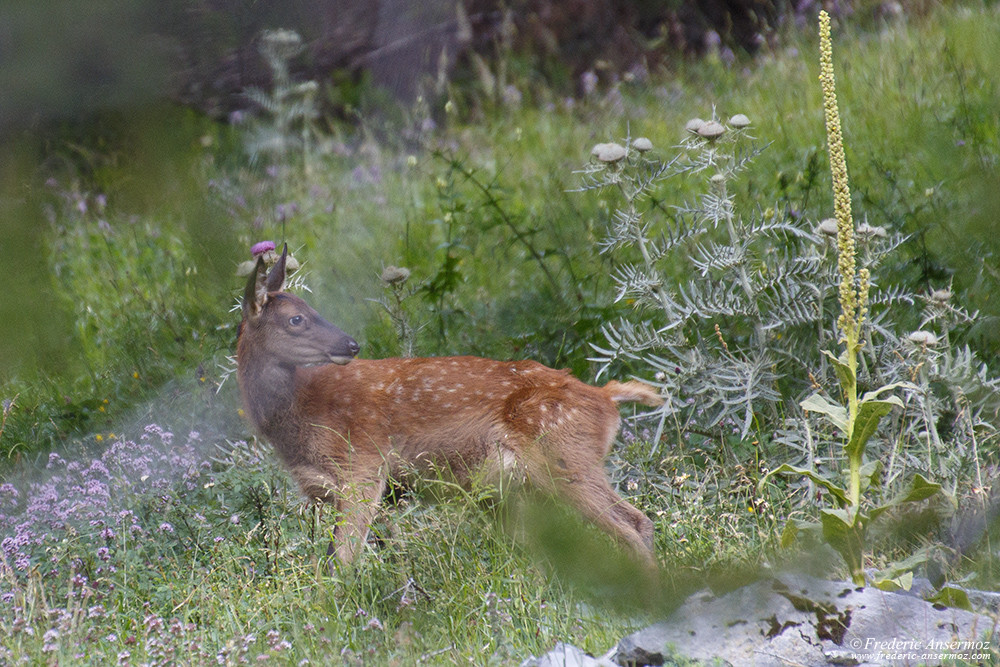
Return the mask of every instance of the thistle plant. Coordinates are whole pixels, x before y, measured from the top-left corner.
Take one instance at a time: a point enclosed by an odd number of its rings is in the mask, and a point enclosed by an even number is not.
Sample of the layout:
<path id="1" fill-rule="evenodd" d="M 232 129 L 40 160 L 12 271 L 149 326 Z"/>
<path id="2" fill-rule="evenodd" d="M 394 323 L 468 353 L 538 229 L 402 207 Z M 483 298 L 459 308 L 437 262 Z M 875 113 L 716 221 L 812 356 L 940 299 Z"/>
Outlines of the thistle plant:
<path id="1" fill-rule="evenodd" d="M 660 421 L 653 442 L 658 443 L 669 418 L 680 432 L 697 432 L 715 437 L 747 436 L 760 412 L 774 417 L 794 370 L 810 366 L 808 347 L 788 345 L 798 327 L 818 325 L 824 309 L 815 306 L 824 300 L 827 268 L 811 247 L 820 242 L 805 225 L 770 208 L 739 216 L 733 185 L 760 152 L 750 133 L 750 119 L 738 113 L 724 123 L 713 114 L 711 120 L 689 120 L 676 157 L 665 161 L 657 158 L 650 141 L 644 138 L 595 145 L 582 190 L 599 189 L 618 191 L 621 202 L 612 214 L 607 235 L 600 243 L 600 252 L 613 254 L 618 264 L 613 276 L 617 287 L 616 301 L 631 305 L 634 312 L 602 327 L 606 343 L 595 347 L 602 374 L 615 364 L 635 364 L 652 369 L 668 402 L 655 414 Z M 707 190 L 694 201 L 673 208 L 667 224 L 657 224 L 648 218 L 665 210 L 652 197 L 662 180 L 679 176 L 700 180 Z"/>
<path id="2" fill-rule="evenodd" d="M 820 11 L 821 82 L 834 197 L 839 283 L 838 293 L 841 312 L 836 323 L 843 350 L 838 357 L 827 350 L 822 350 L 832 363 L 841 389 L 841 403 L 832 401 L 818 391 L 801 402 L 803 410 L 819 413 L 846 439 L 844 449 L 847 460 L 847 488 L 811 469 L 784 464 L 771 472 L 760 482 L 762 487 L 771 475 L 788 474 L 805 476 L 824 490 L 835 507 L 821 509 L 819 524 L 794 519 L 788 524 L 782 542 L 787 544 L 801 529 L 817 534 L 842 556 L 856 585 L 865 585 L 863 562 L 867 530 L 871 522 L 886 511 L 903 503 L 925 500 L 941 488 L 917 473 L 902 491 L 886 503 L 866 510 L 862 506 L 862 494 L 872 485 L 881 469 L 880 460 L 865 461 L 866 443 L 877 431 L 881 419 L 895 407 L 904 407 L 899 396 L 885 394 L 899 388 L 915 388 L 912 384 L 903 382 L 892 383 L 858 396 L 858 361 L 863 345 L 871 276 L 867 268 L 857 269 L 855 234 L 847 169 L 835 86 L 829 14 Z M 891 587 L 903 585 L 898 567 L 892 569 L 892 580 L 876 580 L 876 585 Z"/>
<path id="3" fill-rule="evenodd" d="M 405 287 L 411 273 L 409 269 L 404 267 L 388 266 L 382 271 L 380 278 L 388 294 L 388 298 L 371 299 L 376 303 L 380 305 L 388 315 L 395 331 L 402 356 L 407 357 L 413 357 L 416 331 L 410 323 L 405 306 L 405 301 L 416 293 L 417 288 Z"/>
<path id="4" fill-rule="evenodd" d="M 281 163 L 296 153 L 301 153 L 303 167 L 308 169 L 311 148 L 315 142 L 314 123 L 319 114 L 316 98 L 318 87 L 316 81 L 296 82 L 292 80 L 289 67 L 291 60 L 303 50 L 301 37 L 292 30 L 266 30 L 260 36 L 259 51 L 271 70 L 273 85 L 270 91 L 252 87 L 243 93 L 266 114 L 266 118 L 259 119 L 252 124 L 246 139 L 246 151 L 255 162 L 264 156 Z"/>

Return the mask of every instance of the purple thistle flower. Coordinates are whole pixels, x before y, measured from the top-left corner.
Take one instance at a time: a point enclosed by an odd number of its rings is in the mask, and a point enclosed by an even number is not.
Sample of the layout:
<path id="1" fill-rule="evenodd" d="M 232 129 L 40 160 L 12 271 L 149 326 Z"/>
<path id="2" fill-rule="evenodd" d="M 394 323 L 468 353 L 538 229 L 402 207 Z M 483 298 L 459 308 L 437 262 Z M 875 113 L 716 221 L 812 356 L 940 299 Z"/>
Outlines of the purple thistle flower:
<path id="1" fill-rule="evenodd" d="M 276 247 L 274 241 L 261 241 L 252 246 L 251 251 L 252 256 L 256 257 L 270 251 L 274 251 Z"/>

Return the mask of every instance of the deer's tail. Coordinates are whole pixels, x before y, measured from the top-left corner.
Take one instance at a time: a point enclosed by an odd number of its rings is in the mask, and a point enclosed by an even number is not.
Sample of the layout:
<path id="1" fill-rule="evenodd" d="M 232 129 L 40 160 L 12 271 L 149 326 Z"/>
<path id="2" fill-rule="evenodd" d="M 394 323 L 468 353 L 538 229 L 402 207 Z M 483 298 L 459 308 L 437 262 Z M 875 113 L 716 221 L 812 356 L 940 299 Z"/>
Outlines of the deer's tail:
<path id="1" fill-rule="evenodd" d="M 651 407 L 657 407 L 665 403 L 656 388 L 648 384 L 636 380 L 632 380 L 623 383 L 615 381 L 609 382 L 602 388 L 615 403 L 630 402 L 636 402 Z"/>

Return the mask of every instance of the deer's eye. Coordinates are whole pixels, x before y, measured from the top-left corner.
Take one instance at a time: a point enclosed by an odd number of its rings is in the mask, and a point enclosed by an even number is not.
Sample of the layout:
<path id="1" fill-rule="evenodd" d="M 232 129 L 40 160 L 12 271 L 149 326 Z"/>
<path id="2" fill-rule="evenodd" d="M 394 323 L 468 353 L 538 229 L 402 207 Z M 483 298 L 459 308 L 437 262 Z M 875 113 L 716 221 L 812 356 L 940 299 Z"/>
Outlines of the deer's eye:
<path id="1" fill-rule="evenodd" d="M 300 326 L 304 323 L 305 319 L 302 315 L 295 315 L 289 319 L 289 324 L 294 327 Z"/>

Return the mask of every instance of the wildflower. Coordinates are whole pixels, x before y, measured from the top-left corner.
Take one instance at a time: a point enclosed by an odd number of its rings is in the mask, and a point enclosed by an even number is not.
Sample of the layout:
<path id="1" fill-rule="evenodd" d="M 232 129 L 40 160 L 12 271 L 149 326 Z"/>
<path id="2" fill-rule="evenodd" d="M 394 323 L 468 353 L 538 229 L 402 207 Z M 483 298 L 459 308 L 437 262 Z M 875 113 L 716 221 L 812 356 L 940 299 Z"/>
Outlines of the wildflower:
<path id="1" fill-rule="evenodd" d="M 251 251 L 252 256 L 255 258 L 269 251 L 274 251 L 276 247 L 274 241 L 261 241 L 252 246 Z"/>
<path id="2" fill-rule="evenodd" d="M 400 285 L 406 282 L 410 275 L 410 270 L 404 267 L 388 266 L 383 271 L 381 275 L 381 280 L 389 285 Z"/>
<path id="3" fill-rule="evenodd" d="M 161 533 L 165 533 L 170 534 L 174 533 L 174 529 L 172 525 L 168 522 L 164 522 L 160 524 L 159 529 Z"/>
<path id="4" fill-rule="evenodd" d="M 820 26 L 820 79 L 823 92 L 825 118 L 830 162 L 834 192 L 835 213 L 838 225 L 838 271 L 841 277 L 839 291 L 842 313 L 838 320 L 838 325 L 853 345 L 857 339 L 857 328 L 865 313 L 869 284 L 867 268 L 856 272 L 854 231 L 847 167 L 837 99 L 832 57 L 832 46 L 830 30 L 830 17 L 824 10 L 819 14 Z"/>

